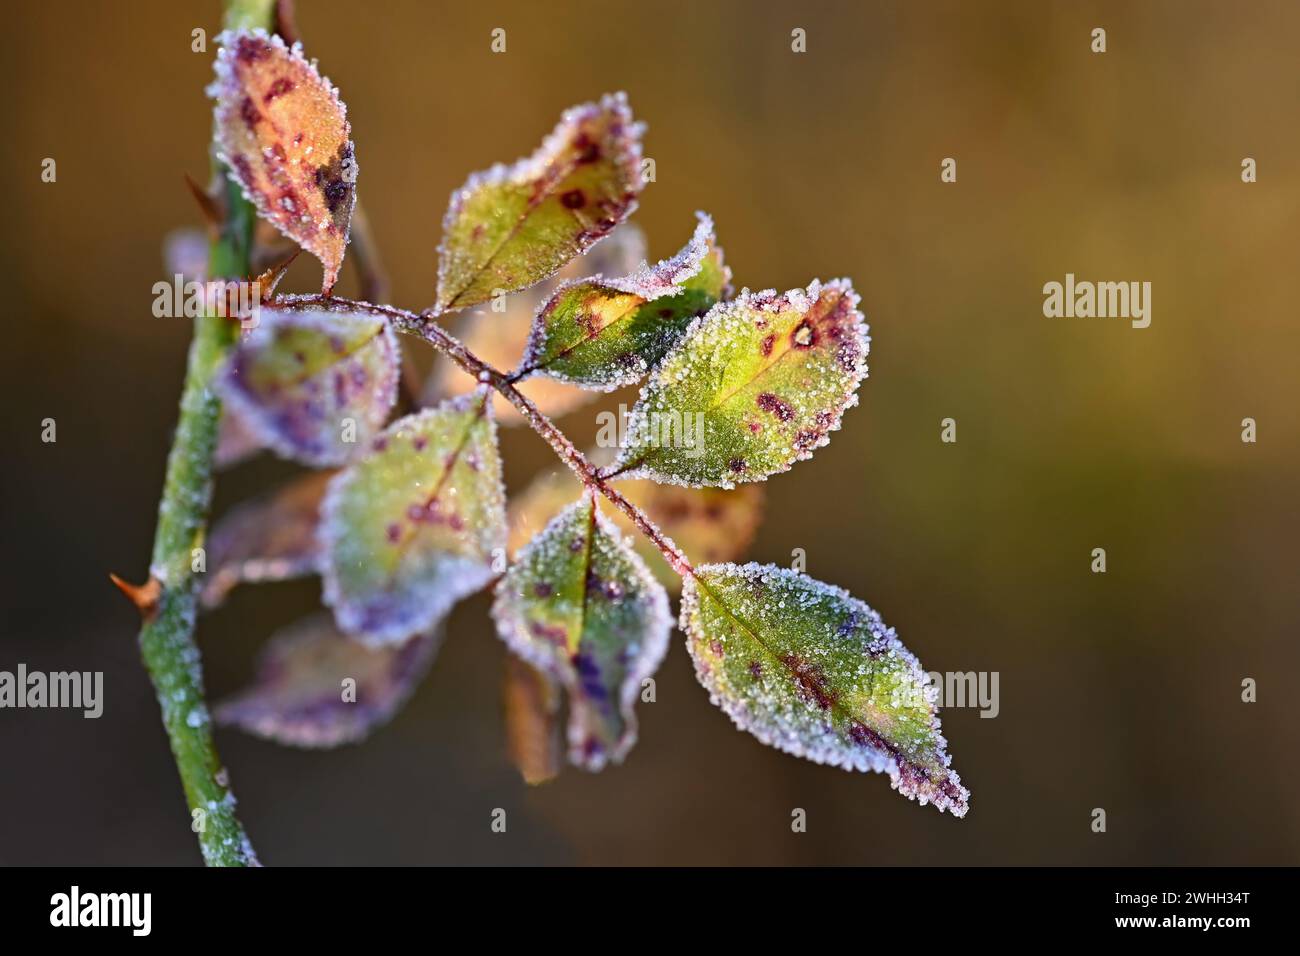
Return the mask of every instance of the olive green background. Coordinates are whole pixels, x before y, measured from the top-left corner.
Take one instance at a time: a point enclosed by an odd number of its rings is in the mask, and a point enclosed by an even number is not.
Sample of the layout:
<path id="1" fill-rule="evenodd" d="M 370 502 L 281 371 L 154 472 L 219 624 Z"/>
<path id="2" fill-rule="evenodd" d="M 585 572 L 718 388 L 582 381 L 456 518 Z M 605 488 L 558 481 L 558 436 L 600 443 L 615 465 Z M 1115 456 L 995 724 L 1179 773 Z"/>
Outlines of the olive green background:
<path id="1" fill-rule="evenodd" d="M 696 683 L 678 634 L 659 674 L 657 703 L 641 706 L 642 738 L 624 766 L 527 790 L 505 758 L 498 694 L 503 655 L 480 596 L 457 607 L 434 669 L 396 720 L 360 747 L 298 753 L 224 729 L 217 734 L 250 834 L 265 863 L 892 864 L 1300 863 L 1296 752 L 1298 465 L 1296 260 L 1300 227 L 1300 6 L 1284 3 L 350 3 L 303 0 L 297 19 L 308 48 L 348 102 L 360 169 L 359 185 L 402 306 L 432 302 L 439 226 L 448 193 L 471 171 L 530 152 L 565 106 L 625 88 L 658 169 L 636 215 L 659 258 L 687 239 L 697 207 L 712 212 L 739 286 L 788 288 L 847 274 L 861 292 L 873 339 L 869 379 L 830 446 L 769 484 L 768 512 L 751 557 L 784 564 L 803 547 L 809 572 L 871 602 L 931 670 L 1000 672 L 1001 714 L 989 721 L 970 708 L 943 713 L 955 765 L 974 794 L 964 821 L 898 798 L 884 777 L 849 774 L 780 755 L 734 729 Z M 210 55 L 190 52 L 192 28 L 217 29 L 216 2 L 13 4 L 0 39 L 5 107 L 3 273 L 0 668 L 105 670 L 105 715 L 96 722 L 65 711 L 0 711 L 0 863 L 198 863 L 199 855 L 134 637 L 136 619 L 106 575 L 144 576 L 190 328 L 150 314 L 164 233 L 197 219 L 181 175 L 205 176 Z M 317 604 L 316 580 L 243 589 L 199 627 L 209 694 L 218 699 L 244 684 L 261 641 Z M 1153 324 L 1139 331 L 1121 320 L 1044 318 L 1041 287 L 1069 271 L 1081 279 L 1152 281 Z M 220 478 L 219 510 L 295 471 L 264 458 Z M 552 459 L 535 435 L 512 431 L 502 439 L 512 489 Z M 285 287 L 312 290 L 319 266 L 299 261 Z M 595 433 L 590 409 L 563 422 L 582 441 Z M 958 183 L 940 183 L 939 162 L 957 157 Z M 1259 183 L 1240 182 L 1242 157 L 1258 160 Z M 940 419 L 957 419 L 957 444 L 939 442 Z M 1109 52 L 1093 55 L 1089 32 L 1107 27 Z M 1243 417 L 1258 419 L 1258 444 L 1240 442 Z M 507 29 L 508 53 L 489 52 L 490 30 Z M 58 444 L 40 443 L 42 418 L 57 419 Z M 1092 548 L 1108 550 L 1107 574 L 1089 572 Z M 1244 677 L 1259 681 L 1259 703 L 1240 702 Z M 793 27 L 807 29 L 808 53 L 790 52 Z M 508 833 L 489 832 L 495 807 L 508 810 Z M 40 182 L 42 158 L 57 159 L 57 183 Z M 794 807 L 807 810 L 808 833 L 790 832 Z M 1094 807 L 1108 811 L 1107 833 L 1090 831 Z"/>

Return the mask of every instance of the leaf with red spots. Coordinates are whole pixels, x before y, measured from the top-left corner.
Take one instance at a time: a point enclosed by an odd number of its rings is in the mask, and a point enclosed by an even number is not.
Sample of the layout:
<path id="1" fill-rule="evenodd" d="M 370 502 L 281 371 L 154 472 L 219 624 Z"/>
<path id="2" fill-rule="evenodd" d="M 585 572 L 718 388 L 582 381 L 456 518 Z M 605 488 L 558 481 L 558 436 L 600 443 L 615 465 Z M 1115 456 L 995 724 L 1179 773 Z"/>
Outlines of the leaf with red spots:
<path id="1" fill-rule="evenodd" d="M 752 483 L 729 490 L 709 488 L 695 489 L 643 480 L 621 482 L 618 489 L 693 560 L 708 563 L 736 560 L 743 557 L 753 538 L 762 516 L 764 485 Z M 582 486 L 566 467 L 543 472 L 521 493 L 511 499 L 509 511 L 509 550 L 516 555 L 521 547 L 577 495 Z M 644 537 L 620 510 L 609 514 L 669 593 L 676 593 L 681 585 L 681 577 L 670 568 L 657 548 Z M 607 459 L 600 448 L 586 455 L 595 464 Z"/>
<path id="2" fill-rule="evenodd" d="M 865 375 L 869 339 L 855 292 L 845 279 L 783 293 L 745 291 L 734 300 L 720 303 L 694 323 L 649 379 L 631 413 L 626 444 L 609 473 L 695 486 L 732 487 L 735 483 L 759 481 L 811 456 L 839 426 L 844 410 L 857 402 L 857 387 Z"/>
<path id="3" fill-rule="evenodd" d="M 268 494 L 239 505 L 216 522 L 206 542 L 206 572 L 202 577 L 201 603 L 210 608 L 218 606 L 238 583 L 278 581 L 316 573 L 319 553 L 317 538 L 320 504 L 333 472 L 312 472 L 295 479 Z"/>
<path id="4" fill-rule="evenodd" d="M 699 212 L 699 224 L 691 241 L 675 256 L 621 278 L 598 277 L 564 284 L 537 314 L 527 350 L 520 365 L 520 374 L 540 373 L 587 388 L 606 391 L 638 381 L 667 354 L 694 318 L 705 313 L 723 296 L 731 278 L 715 240 L 711 217 Z"/>
<path id="5" fill-rule="evenodd" d="M 889 773 L 895 788 L 908 797 L 964 817 L 970 795 L 950 766 L 934 700 L 935 692 L 918 662 L 876 612 L 844 591 L 788 569 L 750 563 L 699 566 L 684 584 L 680 621 L 700 681 L 737 726 L 774 748 L 820 763 L 855 770 Z"/>
<path id="6" fill-rule="evenodd" d="M 428 669 L 440 641 L 440 634 L 421 634 L 399 644 L 372 649 L 337 630 L 327 614 L 316 614 L 276 634 L 260 655 L 254 684 L 215 707 L 217 722 L 237 726 L 254 735 L 297 747 L 324 748 L 361 740 L 393 716 Z"/>
<path id="7" fill-rule="evenodd" d="M 374 440 L 371 452 L 348 466 L 332 480 L 323 503 L 320 533 L 325 604 L 333 607 L 339 627 L 373 644 L 391 643 L 431 629 L 457 601 L 485 586 L 495 574 L 494 564 L 504 559 L 506 538 L 504 495 L 495 426 L 483 389 L 397 421 Z"/>
<path id="8" fill-rule="evenodd" d="M 562 696 L 559 686 L 550 676 L 512 654 L 506 654 L 503 694 L 507 748 L 511 759 L 527 784 L 534 785 L 546 782 L 559 775 L 562 760 L 559 713 Z"/>
<path id="9" fill-rule="evenodd" d="M 620 275 L 633 271 L 645 259 L 645 238 L 635 224 L 626 223 L 583 255 L 572 260 L 550 279 L 487 305 L 462 313 L 455 331 L 466 348 L 485 362 L 497 368 L 515 368 L 526 349 L 536 313 L 561 284 L 595 275 Z M 560 417 L 589 402 L 596 396 L 591 392 L 546 376 L 535 376 L 515 386 L 548 417 Z M 477 381 L 452 361 L 436 361 L 425 391 L 425 398 L 430 401 L 476 387 Z M 516 408 L 498 392 L 491 399 L 498 422 L 505 427 L 525 422 Z"/>
<path id="10" fill-rule="evenodd" d="M 610 762 L 620 762 L 636 741 L 636 720 L 633 708 L 644 679 L 654 673 L 664 655 L 671 626 L 667 594 L 629 544 L 603 516 L 589 492 L 558 515 L 520 553 L 498 585 L 492 612 L 500 635 L 512 651 L 557 680 L 567 691 L 569 702 L 568 738 L 570 762 L 589 770 L 598 770 Z"/>
<path id="11" fill-rule="evenodd" d="M 336 283 L 347 244 L 354 202 L 357 167 L 344 104 L 338 98 L 337 91 L 302 55 L 298 43 L 289 48 L 282 39 L 259 29 L 223 32 L 215 65 L 216 79 L 207 91 L 215 101 L 215 130 L 217 154 L 260 215 L 320 260 L 324 269 L 323 288 L 327 293 Z"/>
<path id="12" fill-rule="evenodd" d="M 315 466 L 339 464 L 354 456 L 382 426 L 395 400 L 400 368 L 399 347 L 386 317 L 359 309 L 329 309 L 313 305 L 294 305 L 290 298 L 277 307 L 262 306 L 256 328 L 235 347 L 216 380 L 216 388 L 235 416 L 264 444 L 281 456 Z"/>
<path id="13" fill-rule="evenodd" d="M 609 233 L 633 211 L 644 181 L 640 167 L 642 125 L 633 121 L 624 95 L 620 93 L 566 110 L 557 126 L 533 155 L 511 166 L 499 165 L 473 176 L 452 196 L 444 222 L 444 238 L 440 250 L 436 310 L 440 312 L 467 307 L 540 282 Z"/>

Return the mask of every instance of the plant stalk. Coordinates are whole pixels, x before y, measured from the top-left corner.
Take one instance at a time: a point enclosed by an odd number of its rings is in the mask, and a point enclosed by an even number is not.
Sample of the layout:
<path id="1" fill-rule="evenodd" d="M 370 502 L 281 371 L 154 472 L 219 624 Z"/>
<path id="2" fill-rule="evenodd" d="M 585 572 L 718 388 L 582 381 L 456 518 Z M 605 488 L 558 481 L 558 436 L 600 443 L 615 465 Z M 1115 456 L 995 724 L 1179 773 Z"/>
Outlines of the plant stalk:
<path id="1" fill-rule="evenodd" d="M 180 405 L 179 418 L 168 461 L 153 550 L 149 584 L 134 595 L 144 620 L 139 639 L 141 653 L 161 706 L 162 717 L 190 811 L 190 827 L 197 834 L 204 861 L 211 866 L 257 866 L 256 855 L 234 811 L 235 801 L 214 745 L 203 689 L 199 648 L 194 639 L 197 604 L 196 565 L 204 542 L 213 487 L 213 454 L 216 447 L 221 409 L 210 383 L 237 334 L 238 322 L 212 313 L 196 318 Z M 225 187 L 225 218 L 210 248 L 208 279 L 247 279 L 250 273 L 254 212 L 214 159 L 214 174 Z M 275 0 L 225 0 L 225 28 L 274 28 Z"/>

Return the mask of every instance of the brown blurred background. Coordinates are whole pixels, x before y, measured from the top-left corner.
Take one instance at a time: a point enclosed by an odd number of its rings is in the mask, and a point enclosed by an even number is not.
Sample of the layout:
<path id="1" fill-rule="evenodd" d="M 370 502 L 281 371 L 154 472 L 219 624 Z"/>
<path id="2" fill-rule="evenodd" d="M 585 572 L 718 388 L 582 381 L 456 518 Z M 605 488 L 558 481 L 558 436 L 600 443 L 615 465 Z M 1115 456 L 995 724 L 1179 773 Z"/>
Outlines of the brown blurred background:
<path id="1" fill-rule="evenodd" d="M 658 168 L 637 215 L 656 258 L 677 250 L 700 207 L 713 213 L 738 285 L 787 288 L 843 274 L 855 279 L 873 334 L 870 380 L 829 448 L 769 484 L 769 509 L 751 556 L 783 564 L 804 547 L 810 575 L 844 586 L 879 609 L 930 670 L 1000 672 L 1001 715 L 989 721 L 972 709 L 943 712 L 955 765 L 974 794 L 963 822 L 898 798 L 885 779 L 819 767 L 769 750 L 733 728 L 696 684 L 679 635 L 658 677 L 658 702 L 640 706 L 642 737 L 625 766 L 528 790 L 506 760 L 498 701 L 502 654 L 481 596 L 458 607 L 434 670 L 396 720 L 362 746 L 304 754 L 223 730 L 217 735 L 252 839 L 266 863 L 895 864 L 1300 863 L 1296 752 L 1298 473 L 1296 258 L 1300 226 L 1300 6 L 1283 3 L 567 3 L 353 3 L 302 0 L 298 28 L 349 106 L 361 172 L 358 184 L 393 279 L 393 301 L 416 308 L 432 302 L 439 226 L 448 194 L 471 171 L 530 152 L 565 106 L 625 88 Z M 218 29 L 217 2 L 17 4 L 3 31 L 6 326 L 0 668 L 105 670 L 105 715 L 96 722 L 67 711 L 0 711 L 0 863 L 195 863 L 200 860 L 135 638 L 136 618 L 105 576 L 144 577 L 189 332 L 188 322 L 150 316 L 164 234 L 197 218 L 181 174 L 205 177 L 211 55 L 190 52 L 192 28 Z M 199 627 L 209 696 L 219 699 L 247 682 L 259 643 L 319 601 L 313 580 L 243 589 Z M 1043 317 L 1041 286 L 1069 271 L 1083 279 L 1152 281 L 1153 324 Z M 292 466 L 265 457 L 221 477 L 218 510 L 295 472 Z M 506 433 L 507 480 L 518 489 L 551 455 L 529 432 Z M 311 290 L 318 265 L 297 262 L 285 288 Z M 595 433 L 591 407 L 564 421 L 579 440 Z M 492 808 L 509 810 L 508 834 L 489 833 Z M 958 183 L 940 184 L 939 162 L 958 158 Z M 1108 29 L 1108 53 L 1089 52 L 1092 27 Z M 958 443 L 939 442 L 940 419 L 958 420 Z M 1090 573 L 1092 548 L 1107 549 L 1109 573 Z M 1259 681 L 1259 703 L 1240 702 L 1243 677 Z M 57 419 L 58 444 L 40 443 L 42 418 Z M 490 30 L 507 29 L 508 53 L 490 53 Z M 808 833 L 790 833 L 791 808 L 807 810 Z M 1244 156 L 1258 160 L 1258 184 L 1240 182 Z M 1244 416 L 1258 420 L 1258 444 L 1240 442 Z M 58 183 L 40 182 L 42 158 L 57 159 Z M 1092 808 L 1107 809 L 1108 833 L 1090 832 Z M 792 28 L 807 30 L 808 53 L 790 52 Z"/>

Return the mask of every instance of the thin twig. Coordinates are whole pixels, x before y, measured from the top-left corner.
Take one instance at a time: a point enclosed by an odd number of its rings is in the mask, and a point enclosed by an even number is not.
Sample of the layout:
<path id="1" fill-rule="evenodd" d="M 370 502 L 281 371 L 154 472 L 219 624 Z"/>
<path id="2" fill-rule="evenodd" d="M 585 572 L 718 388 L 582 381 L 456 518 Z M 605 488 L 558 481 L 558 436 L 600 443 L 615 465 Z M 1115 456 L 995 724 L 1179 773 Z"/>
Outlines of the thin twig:
<path id="1" fill-rule="evenodd" d="M 602 477 L 600 470 L 585 457 L 560 429 L 528 398 L 518 391 L 509 375 L 504 374 L 478 357 L 427 314 L 419 314 L 392 306 L 355 302 L 330 296 L 294 296 L 292 302 L 364 310 L 384 315 L 390 319 L 395 329 L 419 337 L 451 358 L 456 364 L 482 384 L 489 385 L 514 405 L 535 432 L 542 437 L 585 486 L 598 492 L 627 516 L 660 552 L 673 570 L 681 576 L 694 575 L 694 569 L 681 549 L 650 520 L 648 516 Z"/>

